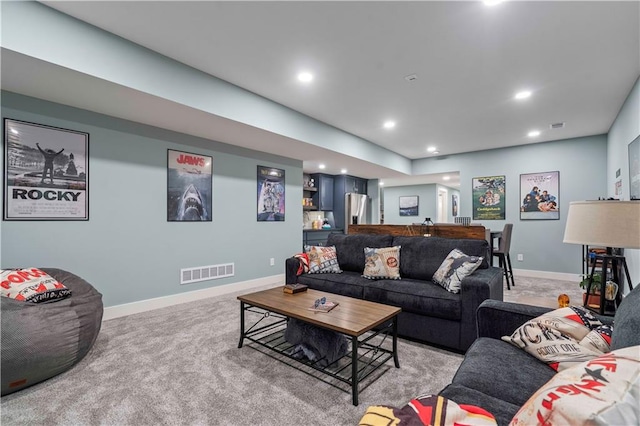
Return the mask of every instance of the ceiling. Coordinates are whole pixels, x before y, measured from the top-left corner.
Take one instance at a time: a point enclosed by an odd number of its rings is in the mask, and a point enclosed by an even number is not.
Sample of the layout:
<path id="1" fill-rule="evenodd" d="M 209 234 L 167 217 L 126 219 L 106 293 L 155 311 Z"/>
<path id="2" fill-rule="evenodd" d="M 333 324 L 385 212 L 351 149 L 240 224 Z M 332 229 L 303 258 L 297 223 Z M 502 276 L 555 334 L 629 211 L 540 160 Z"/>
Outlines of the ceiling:
<path id="1" fill-rule="evenodd" d="M 505 2 L 490 8 L 479 1 L 429 2 L 337 2 L 220 2 L 138 1 L 130 2 L 72 1 L 44 1 L 46 5 L 340 129 L 411 159 L 430 157 L 426 147 L 434 146 L 445 155 L 606 133 L 640 73 L 640 2 Z M 278 144 L 298 147 L 291 157 L 303 160 L 305 172 L 318 172 L 319 159 L 327 163 L 327 173 L 338 173 L 342 167 L 361 177 L 388 179 L 387 185 L 441 181 L 442 176 L 410 177 L 336 153 L 327 152 L 299 142 L 271 137 L 273 145 L 265 150 L 279 154 Z M 109 114 L 109 105 L 88 105 L 89 101 L 66 98 L 64 103 Z M 295 77 L 302 69 L 314 73 L 312 83 L 303 85 Z M 228 134 L 216 136 L 219 141 L 253 147 Z M 514 100 L 516 91 L 531 90 L 530 99 Z M 145 100 L 159 109 L 170 108 L 160 99 Z M 389 131 L 381 126 L 385 120 L 395 120 L 397 126 Z M 182 111 L 194 122 L 200 118 L 196 111 Z M 550 123 L 565 122 L 565 128 L 550 130 Z M 177 125 L 163 119 L 163 126 L 177 131 Z M 526 136 L 533 129 L 542 132 L 536 137 Z M 412 73 L 418 77 L 411 82 L 404 78 Z M 456 174 L 446 185 L 456 186 Z"/>

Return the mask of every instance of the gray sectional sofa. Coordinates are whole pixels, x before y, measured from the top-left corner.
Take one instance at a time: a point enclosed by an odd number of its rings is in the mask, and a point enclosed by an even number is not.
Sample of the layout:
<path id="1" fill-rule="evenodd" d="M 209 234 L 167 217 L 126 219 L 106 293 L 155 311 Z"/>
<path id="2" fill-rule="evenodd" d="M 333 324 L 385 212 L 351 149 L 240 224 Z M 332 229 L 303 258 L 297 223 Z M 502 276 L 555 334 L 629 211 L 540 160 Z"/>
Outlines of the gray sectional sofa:
<path id="1" fill-rule="evenodd" d="M 478 338 L 465 354 L 465 358 L 456 373 L 451 383 L 439 394 L 460 404 L 468 404 L 482 407 L 496 417 L 498 425 L 508 425 L 521 406 L 541 387 L 555 375 L 556 371 L 524 351 L 507 342 L 500 340 L 502 336 L 509 336 L 525 322 L 552 310 L 552 309 L 519 304 L 487 300 L 481 304 L 477 312 L 478 330 Z M 611 343 L 611 350 L 640 345 L 640 297 L 640 286 L 638 286 L 623 299 L 614 318 L 595 315 L 602 323 L 611 325 L 615 320 Z"/>
<path id="2" fill-rule="evenodd" d="M 339 263 L 342 273 L 305 274 L 295 275 L 299 265 L 298 258 L 286 259 L 286 283 L 302 283 L 313 289 L 401 307 L 402 311 L 398 320 L 398 332 L 400 336 L 446 347 L 464 352 L 476 338 L 476 310 L 485 299 L 503 300 L 503 286 L 501 269 L 490 266 L 486 259 L 488 251 L 488 243 L 484 240 L 413 237 L 402 237 L 387 235 L 355 235 L 333 234 L 328 237 L 327 246 L 335 246 Z M 431 281 L 433 275 L 446 257 L 456 247 L 469 256 L 481 256 L 485 258 L 478 269 L 462 281 L 460 293 L 454 294 Z M 372 280 L 361 277 L 365 264 L 364 247 L 379 248 L 400 245 L 400 280 Z"/>

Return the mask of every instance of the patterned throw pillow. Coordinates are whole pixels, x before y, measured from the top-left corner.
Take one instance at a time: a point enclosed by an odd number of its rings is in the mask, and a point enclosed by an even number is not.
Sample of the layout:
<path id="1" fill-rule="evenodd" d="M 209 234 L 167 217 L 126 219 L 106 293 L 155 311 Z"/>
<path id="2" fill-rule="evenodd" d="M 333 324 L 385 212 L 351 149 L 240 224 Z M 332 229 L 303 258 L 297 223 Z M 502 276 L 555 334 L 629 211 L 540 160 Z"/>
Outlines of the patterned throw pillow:
<path id="1" fill-rule="evenodd" d="M 0 271 L 0 292 L 1 296 L 14 299 L 20 301 L 25 301 L 35 303 L 47 302 L 47 301 L 65 298 L 71 295 L 71 291 L 65 286 L 54 278 L 42 271 L 36 268 L 26 268 L 22 269 L 9 269 Z"/>
<path id="2" fill-rule="evenodd" d="M 461 281 L 466 277 L 474 272 L 482 263 L 484 257 L 472 256 L 468 256 L 458 249 L 453 249 L 448 255 L 435 273 L 432 278 L 433 281 L 452 293 L 459 293 L 461 288 Z"/>
<path id="3" fill-rule="evenodd" d="M 364 247 L 365 265 L 362 277 L 369 279 L 393 279 L 397 280 L 401 279 L 400 274 L 400 250 L 401 246 L 393 246 L 395 247 L 375 248 Z"/>
<path id="4" fill-rule="evenodd" d="M 493 415 L 480 407 L 457 403 L 441 396 L 433 395 L 422 395 L 412 400 L 406 405 L 400 408 L 385 406 L 369 406 L 359 423 L 359 426 L 416 426 L 420 425 L 437 426 L 465 425 L 484 426 L 493 426 L 497 424 Z"/>
<path id="5" fill-rule="evenodd" d="M 335 246 L 305 246 L 305 252 L 308 256 L 309 260 L 309 274 L 318 273 L 341 273 L 342 271 L 339 266 Z"/>
<path id="6" fill-rule="evenodd" d="M 526 322 L 513 332 L 511 336 L 503 336 L 502 340 L 510 343 L 549 365 L 554 370 L 559 371 L 569 368 L 577 364 L 597 357 L 609 351 L 612 331 L 612 327 L 601 323 L 591 312 L 580 306 L 572 306 L 553 310 Z"/>
<path id="7" fill-rule="evenodd" d="M 520 426 L 541 424 L 548 425 L 640 425 L 640 406 L 637 399 L 640 394 L 640 346 L 632 346 L 610 352 L 588 361 L 576 365 L 555 375 L 544 385 L 538 389 L 520 409 L 511 421 L 510 426 Z"/>

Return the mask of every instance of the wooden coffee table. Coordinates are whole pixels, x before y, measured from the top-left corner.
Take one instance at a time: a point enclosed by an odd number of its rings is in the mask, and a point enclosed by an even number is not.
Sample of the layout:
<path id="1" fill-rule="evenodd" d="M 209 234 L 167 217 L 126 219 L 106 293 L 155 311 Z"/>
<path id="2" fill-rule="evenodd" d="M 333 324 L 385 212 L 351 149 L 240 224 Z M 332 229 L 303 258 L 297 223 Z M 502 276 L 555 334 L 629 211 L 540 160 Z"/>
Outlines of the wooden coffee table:
<path id="1" fill-rule="evenodd" d="M 309 289 L 303 293 L 289 294 L 283 292 L 283 286 L 239 296 L 241 312 L 240 321 L 241 336 L 237 347 L 242 348 L 244 339 L 249 340 L 279 353 L 287 358 L 306 365 L 351 386 L 353 405 L 358 405 L 358 384 L 393 357 L 395 368 L 399 368 L 397 349 L 397 316 L 401 309 L 396 307 Z M 293 345 L 284 340 L 284 333 L 289 317 L 326 329 L 341 333 L 349 337 L 351 341 L 351 351 L 344 357 L 328 366 L 321 367 L 315 362 L 294 358 L 287 353 Z M 327 313 L 312 311 L 308 309 L 318 299 L 323 297 L 340 304 Z M 258 314 L 258 318 L 247 330 L 244 315 L 248 313 Z M 388 336 L 391 336 L 391 348 L 389 348 Z"/>

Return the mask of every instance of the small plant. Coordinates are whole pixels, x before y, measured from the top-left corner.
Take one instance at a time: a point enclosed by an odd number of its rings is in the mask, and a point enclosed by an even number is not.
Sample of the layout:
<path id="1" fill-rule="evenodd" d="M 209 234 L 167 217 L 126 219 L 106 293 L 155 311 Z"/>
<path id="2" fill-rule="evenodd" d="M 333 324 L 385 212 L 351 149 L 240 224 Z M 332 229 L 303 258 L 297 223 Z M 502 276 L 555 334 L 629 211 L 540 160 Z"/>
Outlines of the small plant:
<path id="1" fill-rule="evenodd" d="M 592 281 L 591 289 L 590 290 L 590 294 L 599 294 L 601 286 L 602 281 L 602 277 L 601 273 L 594 273 Z M 584 275 L 582 281 L 578 285 L 586 292 L 588 286 L 589 280 L 589 275 Z"/>

